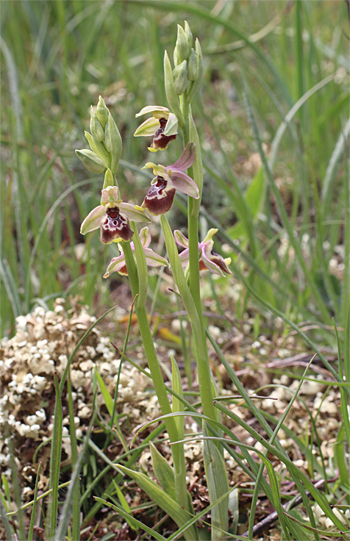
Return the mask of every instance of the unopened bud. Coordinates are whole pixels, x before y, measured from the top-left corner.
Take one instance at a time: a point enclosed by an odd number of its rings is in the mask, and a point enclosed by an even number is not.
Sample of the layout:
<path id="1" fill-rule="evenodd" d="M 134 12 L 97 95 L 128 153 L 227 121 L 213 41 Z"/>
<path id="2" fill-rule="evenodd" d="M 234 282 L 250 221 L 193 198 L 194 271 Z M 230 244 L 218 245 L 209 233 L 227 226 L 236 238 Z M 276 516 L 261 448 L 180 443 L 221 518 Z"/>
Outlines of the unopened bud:
<path id="1" fill-rule="evenodd" d="M 190 50 L 192 48 L 193 38 L 193 36 L 189 25 L 187 21 L 185 21 L 184 26 L 184 30 L 187 37 L 188 42 Z"/>
<path id="2" fill-rule="evenodd" d="M 175 66 L 177 66 L 187 59 L 190 51 L 190 48 L 187 36 L 183 28 L 179 24 L 177 27 L 177 38 L 174 53 L 174 62 Z"/>
<path id="3" fill-rule="evenodd" d="M 176 93 L 175 88 L 173 73 L 170 61 L 166 51 L 165 50 L 164 61 L 164 79 L 166 95 L 168 103 L 173 112 L 176 116 L 178 120 L 180 127 L 183 128 L 184 126 L 184 120 L 182 112 L 180 106 L 178 97 Z"/>
<path id="4" fill-rule="evenodd" d="M 109 111 L 108 121 L 106 125 L 105 132 L 105 145 L 107 149 L 111 155 L 111 169 L 115 175 L 117 169 L 121 154 L 122 150 L 122 140 L 119 131 L 115 122 L 112 116 Z"/>
<path id="5" fill-rule="evenodd" d="M 197 77 L 191 84 L 186 98 L 188 103 L 190 103 L 192 99 L 200 84 L 203 73 L 203 66 L 202 53 L 199 41 L 200 40 L 196 39 L 195 44 L 195 51 L 197 59 L 198 69 L 198 73 Z"/>
<path id="6" fill-rule="evenodd" d="M 186 91 L 187 83 L 188 85 L 187 72 L 187 62 L 185 59 L 183 62 L 176 67 L 173 71 L 174 82 L 175 90 L 177 95 L 181 95 Z"/>
<path id="7" fill-rule="evenodd" d="M 101 159 L 97 155 L 96 153 L 92 151 L 87 149 L 77 150 L 75 151 L 77 155 L 85 167 L 91 172 L 97 174 L 103 173 L 105 171 L 106 167 Z"/>
<path id="8" fill-rule="evenodd" d="M 92 106 L 91 108 L 90 129 L 92 136 L 100 142 L 103 142 L 105 137 L 104 130 L 101 125 L 93 111 L 93 110 Z"/>
<path id="9" fill-rule="evenodd" d="M 100 95 L 96 111 L 97 118 L 101 125 L 103 129 L 105 128 L 108 118 L 109 111 L 102 97 Z"/>
<path id="10" fill-rule="evenodd" d="M 188 78 L 190 81 L 194 81 L 198 78 L 199 72 L 199 59 L 196 53 L 192 47 L 189 57 L 187 67 L 187 74 Z"/>
<path id="11" fill-rule="evenodd" d="M 105 189 L 109 186 L 114 186 L 115 184 L 112 172 L 108 167 L 107 170 L 105 172 L 104 180 L 103 189 Z"/>
<path id="12" fill-rule="evenodd" d="M 109 166 L 110 159 L 107 151 L 103 144 L 92 136 L 89 132 L 84 132 L 84 134 L 89 144 L 91 149 L 102 161 L 105 165 L 106 167 L 110 167 Z"/>

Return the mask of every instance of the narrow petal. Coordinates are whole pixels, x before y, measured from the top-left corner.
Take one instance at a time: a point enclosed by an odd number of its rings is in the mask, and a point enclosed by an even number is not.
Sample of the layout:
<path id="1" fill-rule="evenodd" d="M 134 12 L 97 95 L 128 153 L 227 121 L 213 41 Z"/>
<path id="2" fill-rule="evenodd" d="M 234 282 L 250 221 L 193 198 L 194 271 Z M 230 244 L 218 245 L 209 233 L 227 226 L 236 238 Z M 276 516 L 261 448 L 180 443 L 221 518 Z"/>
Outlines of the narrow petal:
<path id="1" fill-rule="evenodd" d="M 141 242 L 143 248 L 148 248 L 148 245 L 149 247 L 151 240 L 151 236 L 148 227 L 143 227 L 145 228 L 142 228 L 139 235 Z"/>
<path id="2" fill-rule="evenodd" d="M 175 188 L 181 192 L 186 194 L 195 199 L 199 199 L 199 191 L 197 186 L 195 182 L 185 173 L 179 170 L 171 170 L 171 175 L 168 167 L 168 172 L 171 178 L 173 184 Z"/>
<path id="3" fill-rule="evenodd" d="M 127 274 L 125 260 L 124 254 L 122 252 L 121 255 L 112 259 L 106 270 L 106 272 L 103 277 L 106 278 L 111 274 L 114 272 L 117 272 L 121 274 Z M 125 272 L 124 270 L 125 267 Z"/>
<path id="4" fill-rule="evenodd" d="M 195 158 L 195 147 L 196 147 L 195 143 L 191 142 L 189 142 L 186 146 L 182 154 L 178 160 L 169 168 L 174 169 L 178 169 L 182 171 L 186 170 L 193 165 Z"/>
<path id="5" fill-rule="evenodd" d="M 134 134 L 135 137 L 146 136 L 153 136 L 156 132 L 159 127 L 159 120 L 153 117 L 148 119 L 139 126 L 136 130 Z"/>
<path id="6" fill-rule="evenodd" d="M 101 220 L 106 211 L 105 206 L 99 205 L 91 211 L 81 224 L 80 233 L 83 235 L 99 228 Z"/>
<path id="7" fill-rule="evenodd" d="M 153 113 L 155 117 L 156 115 L 160 114 L 162 116 L 158 116 L 158 118 L 168 118 L 169 114 L 169 109 L 165 107 L 161 106 L 150 105 L 143 108 L 140 112 L 135 115 L 135 117 L 138 117 L 146 114 Z"/>
<path id="8" fill-rule="evenodd" d="M 167 181 L 161 177 L 157 177 L 157 181 L 150 188 L 143 202 L 142 207 L 147 209 L 149 213 L 156 216 L 164 214 L 171 208 L 175 195 L 176 190 L 172 183 Z"/>
<path id="9" fill-rule="evenodd" d="M 147 265 L 152 266 L 150 267 L 164 266 L 168 266 L 168 264 L 167 260 L 156 253 L 151 249 L 147 248 L 144 248 L 144 251 L 146 259 Z"/>
<path id="10" fill-rule="evenodd" d="M 134 205 L 123 202 L 119 204 L 120 211 L 123 212 L 121 213 L 131 220 L 137 222 L 151 222 L 151 220 L 147 214 L 144 210 L 140 209 L 140 207 L 136 208 L 135 207 Z"/>
<path id="11" fill-rule="evenodd" d="M 122 240 L 128 241 L 133 237 L 133 232 L 131 229 L 128 218 L 123 214 L 119 211 L 121 210 L 117 207 L 112 208 L 107 208 L 105 217 L 101 221 L 101 235 L 100 240 L 105 244 L 109 244 L 113 242 L 119 242 Z"/>
<path id="12" fill-rule="evenodd" d="M 189 242 L 187 238 L 178 230 L 175 230 L 174 232 L 174 236 L 176 243 L 180 246 L 185 248 L 189 248 Z"/>
<path id="13" fill-rule="evenodd" d="M 185 269 L 187 266 L 189 262 L 189 249 L 187 248 L 179 254 L 179 257 L 183 268 Z"/>

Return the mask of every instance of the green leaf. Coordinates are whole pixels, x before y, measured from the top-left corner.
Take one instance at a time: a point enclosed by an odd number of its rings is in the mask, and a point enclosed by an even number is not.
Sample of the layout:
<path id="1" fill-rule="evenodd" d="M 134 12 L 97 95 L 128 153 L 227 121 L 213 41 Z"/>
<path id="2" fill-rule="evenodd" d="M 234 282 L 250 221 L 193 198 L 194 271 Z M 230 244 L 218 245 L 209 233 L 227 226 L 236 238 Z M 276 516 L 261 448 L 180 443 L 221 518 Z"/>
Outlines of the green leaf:
<path id="1" fill-rule="evenodd" d="M 105 402 L 105 404 L 107 408 L 110 415 L 112 416 L 113 412 L 113 400 L 102 378 L 98 372 L 96 365 L 94 370 L 99 386 Z"/>
<path id="2" fill-rule="evenodd" d="M 180 527 L 188 521 L 189 515 L 180 504 L 175 501 L 171 496 L 163 491 L 155 482 L 148 478 L 145 474 L 131 470 L 123 466 L 119 466 L 122 471 L 136 481 L 140 488 L 146 492 L 150 498 L 174 520 L 176 524 Z M 190 527 L 185 533 L 185 537 L 187 541 L 191 541 L 197 538 L 195 527 Z"/>
<path id="3" fill-rule="evenodd" d="M 223 494 L 228 493 L 229 489 L 226 468 L 223 457 L 216 443 L 209 439 L 204 439 L 203 444 L 204 463 L 210 499 L 211 504 L 219 499 Z M 222 536 L 222 531 L 228 531 L 228 504 L 229 500 L 227 496 L 214 506 L 211 512 L 212 520 L 212 533 L 211 538 L 214 540 Z M 209 436 L 206 421 L 203 421 L 203 433 L 205 437 Z"/>
<path id="4" fill-rule="evenodd" d="M 166 540 L 162 535 L 155 531 L 136 519 L 133 519 L 135 523 L 135 524 L 148 533 L 152 535 L 152 537 L 158 541 L 166 541 Z M 95 496 L 95 500 L 101 504 L 114 509 L 114 510 L 122 516 L 127 520 L 129 517 L 128 513 L 127 513 L 120 507 L 100 498 Z"/>
<path id="5" fill-rule="evenodd" d="M 150 444 L 150 449 L 153 467 L 155 475 L 165 492 L 175 500 L 175 477 L 173 468 L 170 465 L 157 449 L 151 441 Z"/>
<path id="6" fill-rule="evenodd" d="M 131 513 L 132 513 L 130 507 L 127 502 L 121 490 L 115 481 L 114 480 L 114 485 L 117 492 L 118 497 L 122 507 L 127 514 L 130 515 L 129 518 L 126 515 L 125 518 L 127 522 L 133 530 L 137 531 L 138 527 L 137 523 L 133 517 Z"/>

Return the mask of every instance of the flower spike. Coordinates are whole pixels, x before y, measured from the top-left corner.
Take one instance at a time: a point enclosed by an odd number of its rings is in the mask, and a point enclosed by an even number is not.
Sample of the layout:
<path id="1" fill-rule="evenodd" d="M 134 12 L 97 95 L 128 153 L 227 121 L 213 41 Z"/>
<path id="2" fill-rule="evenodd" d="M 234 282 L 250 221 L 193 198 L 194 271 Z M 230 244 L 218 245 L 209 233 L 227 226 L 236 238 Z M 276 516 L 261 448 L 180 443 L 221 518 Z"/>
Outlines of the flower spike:
<path id="1" fill-rule="evenodd" d="M 160 165 L 156 165 L 152 163 L 147 163 L 143 169 L 152 168 L 155 177 L 152 181 L 151 186 L 141 206 L 148 210 L 150 214 L 155 215 L 165 214 L 171 207 L 174 199 L 176 190 L 186 194 L 195 199 L 199 199 L 199 191 L 197 186 L 193 179 L 187 175 L 184 171 L 193 165 L 195 157 L 195 143 L 188 143 L 181 156 L 174 164 L 167 167 Z"/>
<path id="2" fill-rule="evenodd" d="M 101 204 L 96 207 L 90 212 L 81 225 L 80 233 L 83 235 L 100 227 L 101 235 L 100 240 L 105 244 L 109 244 L 113 242 L 128 241 L 132 238 L 133 232 L 130 226 L 129 219 L 138 222 L 149 222 L 151 221 L 147 214 L 141 209 L 127 203 L 125 203 L 118 199 L 118 190 L 117 186 L 109 186 L 101 191 Z"/>
<path id="3" fill-rule="evenodd" d="M 169 111 L 166 107 L 158 106 L 145 106 L 139 113 L 134 116 L 138 117 L 149 113 L 153 113 L 153 118 L 149 118 L 138 127 L 134 134 L 135 137 L 146 136 L 153 136 L 153 140 L 150 147 L 147 148 L 152 152 L 157 152 L 155 151 L 166 149 L 169 143 L 176 138 L 178 131 L 178 121 L 176 116 Z"/>
<path id="4" fill-rule="evenodd" d="M 205 238 L 201 243 L 198 243 L 199 265 L 200 270 L 208 270 L 214 274 L 224 276 L 228 274 L 232 274 L 228 266 L 231 262 L 230 258 L 225 259 L 220 255 L 214 252 L 213 251 L 214 242 L 211 238 L 217 233 L 218 229 L 210 229 Z M 179 255 L 183 268 L 187 267 L 189 260 L 189 245 L 188 240 L 180 231 L 176 230 L 174 233 L 175 240 L 178 245 L 185 248 Z"/>
<path id="5" fill-rule="evenodd" d="M 168 266 L 167 260 L 157 254 L 151 249 L 149 247 L 150 241 L 151 243 L 151 238 L 148 227 L 146 227 L 141 230 L 139 235 L 141 242 L 145 255 L 147 265 L 154 267 L 161 266 Z M 106 272 L 103 277 L 106 278 L 114 272 L 118 272 L 119 274 L 126 275 L 128 274 L 126 265 L 125 258 L 123 251 L 119 244 L 120 256 L 113 258 L 107 268 Z M 131 241 L 130 246 L 133 252 L 135 251 L 134 243 Z"/>

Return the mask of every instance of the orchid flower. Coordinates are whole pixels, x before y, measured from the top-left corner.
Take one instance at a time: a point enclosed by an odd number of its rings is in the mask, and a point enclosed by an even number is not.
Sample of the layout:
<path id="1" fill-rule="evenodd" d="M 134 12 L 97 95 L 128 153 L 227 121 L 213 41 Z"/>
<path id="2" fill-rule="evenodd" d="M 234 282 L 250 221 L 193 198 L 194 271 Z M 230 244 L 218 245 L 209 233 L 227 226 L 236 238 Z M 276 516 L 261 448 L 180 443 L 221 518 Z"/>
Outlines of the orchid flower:
<path id="1" fill-rule="evenodd" d="M 159 106 L 146 106 L 139 113 L 134 116 L 138 117 L 148 113 L 153 113 L 153 118 L 149 118 L 138 127 L 134 134 L 135 137 L 146 136 L 153 136 L 153 140 L 150 147 L 147 148 L 152 152 L 157 152 L 155 151 L 166 149 L 170 141 L 174 140 L 178 132 L 178 121 L 176 116 L 165 107 Z"/>
<path id="2" fill-rule="evenodd" d="M 176 190 L 186 194 L 197 200 L 199 197 L 199 191 L 196 184 L 184 171 L 193 165 L 195 157 L 195 143 L 188 143 L 181 156 L 174 164 L 167 167 L 160 165 L 156 165 L 152 163 L 147 163 L 142 169 L 152 168 L 155 177 L 152 181 L 151 186 L 142 204 L 141 208 L 145 208 L 153 215 L 158 215 L 165 214 L 171 208 L 174 198 Z"/>
<path id="3" fill-rule="evenodd" d="M 140 222 L 149 222 L 151 221 L 147 214 L 140 207 L 136 208 L 132 205 L 118 200 L 118 190 L 117 186 L 109 186 L 102 190 L 101 204 L 92 210 L 84 220 L 81 226 L 80 233 L 83 235 L 100 227 L 101 233 L 100 240 L 105 244 L 109 244 L 113 242 L 127 241 L 131 239 L 133 235 L 130 225 L 129 220 Z"/>
<path id="4" fill-rule="evenodd" d="M 214 252 L 213 251 L 214 242 L 211 238 L 217 233 L 218 229 L 210 229 L 205 238 L 201 243 L 198 243 L 198 250 L 200 259 L 199 270 L 208 270 L 214 274 L 224 276 L 227 274 L 232 274 L 228 266 L 231 262 L 230 258 L 225 259 L 220 255 Z M 174 237 L 177 244 L 185 249 L 179 255 L 183 268 L 186 268 L 189 261 L 189 241 L 178 229 L 174 233 Z"/>
<path id="5" fill-rule="evenodd" d="M 151 240 L 151 238 L 148 227 L 144 227 L 139 234 L 142 246 L 145 254 L 147 266 L 148 265 L 152 267 L 163 266 L 168 266 L 167 260 L 157 254 L 151 249 L 149 247 Z M 123 251 L 119 244 L 120 256 L 113 258 L 107 268 L 106 272 L 103 277 L 107 278 L 111 273 L 116 272 L 123 275 L 127 275 L 128 273 L 126 265 L 125 258 Z M 135 251 L 134 243 L 132 241 L 130 244 L 132 251 Z"/>

